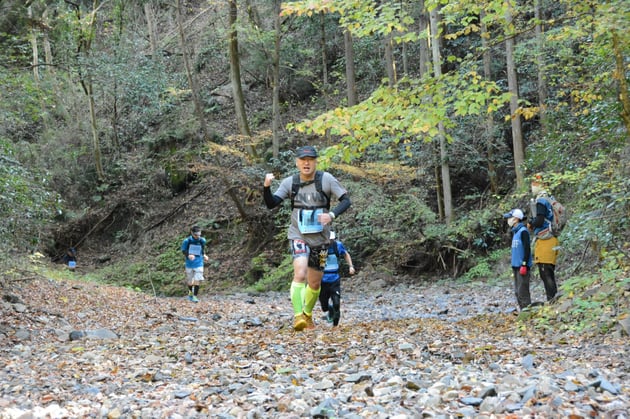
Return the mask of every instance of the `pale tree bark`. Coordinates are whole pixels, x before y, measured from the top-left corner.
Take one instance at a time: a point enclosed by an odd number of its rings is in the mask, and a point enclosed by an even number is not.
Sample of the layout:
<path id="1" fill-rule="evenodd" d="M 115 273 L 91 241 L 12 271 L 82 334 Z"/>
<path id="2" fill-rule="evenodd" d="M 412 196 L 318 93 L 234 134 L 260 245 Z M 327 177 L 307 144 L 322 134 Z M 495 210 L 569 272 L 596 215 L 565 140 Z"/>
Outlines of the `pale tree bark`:
<path id="1" fill-rule="evenodd" d="M 546 114 L 547 88 L 545 76 L 544 44 L 544 36 L 542 22 L 542 0 L 535 0 L 535 35 L 537 47 L 536 56 L 538 87 L 539 107 L 540 121 L 541 127 L 543 134 L 546 130 Z"/>
<path id="2" fill-rule="evenodd" d="M 95 101 L 93 91 L 93 77 L 89 66 L 83 66 L 79 61 L 78 70 L 79 82 L 88 100 L 88 106 L 90 117 L 90 124 L 92 136 L 93 157 L 94 157 L 96 175 L 101 182 L 105 179 L 104 170 L 102 164 L 102 158 L 98 133 L 98 127 L 95 108 Z M 85 19 L 82 17 L 81 6 L 75 3 L 70 3 L 66 0 L 70 4 L 74 6 L 76 16 L 80 26 L 76 29 L 78 33 L 77 41 L 78 49 L 78 53 L 86 58 L 90 56 L 91 48 L 91 43 L 94 38 L 96 30 L 96 21 L 97 13 L 101 6 L 98 0 L 93 0 L 91 11 Z"/>
<path id="3" fill-rule="evenodd" d="M 348 29 L 344 29 L 344 45 L 346 65 L 345 66 L 347 93 L 348 107 L 355 106 L 358 102 L 356 86 L 356 75 L 354 63 L 354 52 L 352 35 Z"/>
<path id="4" fill-rule="evenodd" d="M 525 182 L 524 171 L 524 146 L 519 108 L 519 97 L 517 73 L 515 64 L 514 49 L 513 25 L 512 6 L 510 2 L 508 2 L 505 15 L 507 25 L 505 46 L 506 50 L 506 60 L 507 68 L 508 88 L 510 95 L 510 106 L 514 164 L 516 176 L 516 185 L 518 189 L 522 188 Z"/>
<path id="5" fill-rule="evenodd" d="M 118 153 L 120 153 L 120 127 L 121 114 L 119 110 L 119 99 L 122 94 L 119 90 L 119 77 L 115 76 L 112 84 L 109 90 L 112 98 L 111 103 L 112 110 L 111 115 L 111 131 L 112 143 L 114 150 Z M 116 46 L 113 51 L 114 61 L 118 63 L 119 59 L 118 56 L 125 27 L 125 8 L 127 4 L 126 0 L 118 0 L 118 3 L 115 8 L 115 12 L 112 18 L 113 39 Z"/>
<path id="6" fill-rule="evenodd" d="M 157 31 L 156 18 L 154 8 L 153 1 L 149 0 L 144 3 L 144 11 L 147 25 L 147 29 L 149 41 L 150 52 L 152 59 L 156 59 L 158 52 L 158 38 Z"/>
<path id="7" fill-rule="evenodd" d="M 49 37 L 48 35 L 48 31 L 44 30 L 42 33 L 42 42 L 44 49 L 45 60 L 46 66 L 46 72 L 51 75 L 55 75 L 55 71 L 53 65 L 53 59 L 52 50 Z M 44 25 L 48 26 L 48 6 L 42 14 L 42 18 Z"/>
<path id="8" fill-rule="evenodd" d="M 31 23 L 30 33 L 29 36 L 31 44 L 32 52 L 32 65 L 34 80 L 38 85 L 40 80 L 39 73 L 39 54 L 38 49 L 37 36 L 36 31 L 33 24 L 34 20 L 32 10 L 32 8 L 29 4 L 27 11 L 28 17 Z"/>
<path id="9" fill-rule="evenodd" d="M 384 55 L 389 87 L 393 87 L 397 82 L 396 77 L 395 61 L 393 55 L 392 37 L 391 33 L 386 36 L 384 42 L 385 50 Z"/>
<path id="10" fill-rule="evenodd" d="M 409 74 L 408 58 L 408 54 L 407 43 L 403 41 L 402 46 L 401 56 L 402 64 L 402 71 L 403 75 L 405 75 Z M 399 3 L 399 7 L 401 11 L 405 9 L 405 3 L 401 0 Z"/>
<path id="11" fill-rule="evenodd" d="M 201 103 L 198 97 L 198 90 L 196 81 L 193 76 L 186 48 L 184 28 L 181 7 L 181 0 L 177 0 L 176 5 L 177 25 L 184 62 L 186 69 L 189 86 L 192 92 L 196 116 L 201 127 L 203 135 L 204 142 L 210 142 L 210 133 L 201 107 Z M 227 176 L 226 172 L 218 169 L 217 174 L 225 188 L 225 191 L 234 203 L 242 219 L 247 220 L 248 216 L 242 201 L 238 197 Z M 209 153 L 216 167 L 221 167 L 221 163 L 215 153 Z"/>
<path id="12" fill-rule="evenodd" d="M 53 79 L 56 73 L 53 57 L 51 45 L 47 30 L 42 30 L 42 44 L 44 49 L 46 68 L 46 74 Z M 71 121 L 74 117 L 69 114 L 63 100 L 56 100 L 56 106 L 55 111 L 63 116 L 63 121 Z M 48 15 L 49 13 L 49 9 L 47 6 L 42 15 L 42 19 L 45 27 L 49 27 Z M 52 83 L 52 88 L 57 97 L 61 97 L 60 87 L 60 83 Z"/>
<path id="13" fill-rule="evenodd" d="M 192 69 L 188 55 L 187 45 L 183 25 L 181 6 L 181 0 L 177 0 L 176 3 L 177 24 L 181 49 L 187 77 L 188 83 L 191 90 L 191 94 L 193 101 L 195 112 L 205 140 L 210 138 L 209 132 L 199 97 L 198 96 L 199 89 L 195 77 L 193 76 Z"/>
<path id="14" fill-rule="evenodd" d="M 252 157 L 256 157 L 256 153 L 254 148 L 251 143 L 251 134 L 246 113 L 244 96 L 242 88 L 240 68 L 240 60 L 238 44 L 238 36 L 237 25 L 238 9 L 236 0 L 229 0 L 229 24 L 230 26 L 229 35 L 230 76 L 236 117 L 240 135 L 244 137 L 246 142 L 245 149 Z"/>
<path id="15" fill-rule="evenodd" d="M 326 37 L 325 20 L 326 12 L 319 12 L 320 24 L 320 31 L 321 37 L 320 41 L 321 47 L 322 71 L 322 84 L 325 89 L 328 85 L 327 57 L 326 46 Z"/>
<path id="16" fill-rule="evenodd" d="M 612 30 L 613 51 L 615 58 L 616 67 L 612 77 L 618 81 L 619 98 L 621 103 L 621 116 L 626 128 L 626 142 L 630 144 L 630 97 L 628 91 L 628 84 L 626 80 L 625 73 L 626 66 L 624 64 L 624 58 L 623 51 L 618 32 L 616 30 Z"/>
<path id="17" fill-rule="evenodd" d="M 272 144 L 272 154 L 275 159 L 279 156 L 280 142 L 280 128 L 281 124 L 280 103 L 280 97 L 279 93 L 280 87 L 279 83 L 280 65 L 280 55 L 282 23 L 280 14 L 281 10 L 281 0 L 274 0 L 274 33 L 274 46 L 272 64 Z"/>
<path id="18" fill-rule="evenodd" d="M 426 73 L 431 71 L 431 66 L 428 37 L 424 36 L 421 36 L 419 42 L 419 68 L 420 78 Z M 420 17 L 419 18 L 419 33 L 422 35 L 428 35 L 429 23 L 428 15 L 425 6 L 424 0 L 420 0 L 418 5 Z"/>
<path id="19" fill-rule="evenodd" d="M 402 45 L 402 49 L 401 53 L 402 59 L 402 64 L 403 68 L 402 71 L 403 75 L 405 75 L 409 74 L 408 57 L 408 52 L 407 43 L 403 41 Z"/>
<path id="20" fill-rule="evenodd" d="M 442 122 L 438 123 L 440 156 L 440 172 L 442 180 L 442 188 L 444 207 L 444 220 L 447 225 L 452 221 L 453 216 L 452 193 L 451 188 L 448 149 L 444 124 Z M 431 43 L 432 49 L 434 77 L 439 79 L 442 75 L 441 68 L 440 35 L 439 31 L 440 21 L 438 8 L 436 7 L 430 13 Z"/>
<path id="21" fill-rule="evenodd" d="M 102 164 L 102 160 L 99 137 L 98 136 L 98 129 L 93 90 L 93 83 L 90 79 L 86 84 L 89 106 L 91 133 L 92 131 L 92 140 L 93 150 L 96 167 L 96 172 L 99 180 L 103 181 L 105 177 L 104 174 L 104 170 Z"/>
<path id="22" fill-rule="evenodd" d="M 495 126 L 492 113 L 488 113 L 485 122 L 485 134 L 487 141 L 486 147 L 487 157 L 487 167 L 490 185 L 490 189 L 492 193 L 497 193 L 499 185 L 495 163 L 495 134 L 494 136 Z M 491 66 L 491 52 L 488 40 L 489 38 L 489 31 L 483 20 L 485 14 L 482 10 L 481 15 L 481 21 L 480 30 L 483 54 L 483 62 L 484 78 L 489 81 L 492 81 Z"/>

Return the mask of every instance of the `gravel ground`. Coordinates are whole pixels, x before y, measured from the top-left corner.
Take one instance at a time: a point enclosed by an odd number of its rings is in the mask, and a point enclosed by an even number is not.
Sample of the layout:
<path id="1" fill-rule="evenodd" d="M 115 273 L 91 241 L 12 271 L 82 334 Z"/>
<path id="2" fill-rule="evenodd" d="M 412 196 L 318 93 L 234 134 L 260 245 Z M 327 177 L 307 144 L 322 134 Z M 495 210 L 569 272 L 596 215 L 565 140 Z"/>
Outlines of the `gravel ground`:
<path id="1" fill-rule="evenodd" d="M 335 328 L 321 318 L 319 306 L 315 310 L 316 330 L 294 332 L 287 293 L 203 295 L 198 305 L 181 298 L 155 298 L 129 290 L 80 282 L 37 280 L 27 282 L 18 290 L 4 291 L 1 313 L 0 418 L 303 418 L 446 418 L 455 417 L 500 418 L 552 417 L 573 418 L 627 418 L 630 407 L 628 336 L 587 337 L 571 333 L 538 332 L 518 321 L 510 284 L 390 285 L 381 279 L 366 283 L 360 276 L 344 284 L 341 324 Z M 533 286 L 533 299 L 541 300 L 544 293 L 539 283 Z"/>

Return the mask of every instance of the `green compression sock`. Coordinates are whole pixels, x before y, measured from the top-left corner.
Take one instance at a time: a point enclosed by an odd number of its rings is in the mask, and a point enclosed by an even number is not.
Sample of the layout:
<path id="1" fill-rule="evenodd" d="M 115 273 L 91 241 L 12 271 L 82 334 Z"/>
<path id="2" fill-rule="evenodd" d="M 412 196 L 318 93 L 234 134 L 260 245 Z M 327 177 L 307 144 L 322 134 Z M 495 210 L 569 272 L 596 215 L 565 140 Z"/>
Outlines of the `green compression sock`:
<path id="1" fill-rule="evenodd" d="M 304 288 L 306 284 L 302 283 L 292 282 L 290 290 L 290 294 L 293 307 L 295 315 L 300 315 L 303 311 L 303 307 L 304 295 L 303 297 Z"/>
<path id="2" fill-rule="evenodd" d="M 312 315 L 313 308 L 318 300 L 319 295 L 321 290 L 321 286 L 318 290 L 314 290 L 307 286 L 304 295 L 304 313 L 308 315 Z"/>

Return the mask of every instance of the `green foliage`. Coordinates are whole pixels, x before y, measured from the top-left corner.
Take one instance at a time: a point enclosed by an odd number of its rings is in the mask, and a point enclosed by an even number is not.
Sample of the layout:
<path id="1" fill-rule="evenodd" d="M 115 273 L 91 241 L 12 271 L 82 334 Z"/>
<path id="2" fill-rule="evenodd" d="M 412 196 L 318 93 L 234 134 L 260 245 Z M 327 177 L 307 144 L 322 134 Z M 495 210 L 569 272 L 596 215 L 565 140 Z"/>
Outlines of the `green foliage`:
<path id="1" fill-rule="evenodd" d="M 427 141 L 435 140 L 440 134 L 439 123 L 448 128 L 455 126 L 453 118 L 490 113 L 496 110 L 509 99 L 509 95 L 500 93 L 498 86 L 493 82 L 486 81 L 475 72 L 470 72 L 462 75 L 446 75 L 437 79 L 428 77 L 423 80 L 403 79 L 394 88 L 383 85 L 372 93 L 370 98 L 351 108 L 338 108 L 312 119 L 296 124 L 288 124 L 288 128 L 311 134 L 326 135 L 332 134 L 341 138 L 341 144 L 330 147 L 347 163 L 364 154 L 365 150 L 381 141 L 382 137 L 389 137 L 397 141 L 408 138 Z"/>
<path id="2" fill-rule="evenodd" d="M 149 294 L 154 294 L 162 296 L 171 296 L 184 295 L 187 291 L 185 284 L 184 272 L 182 255 L 179 249 L 179 243 L 171 243 L 155 257 L 133 262 L 123 261 L 104 267 L 93 274 L 95 279 L 102 282 L 125 287 L 142 291 Z"/>
<path id="3" fill-rule="evenodd" d="M 37 248 L 41 236 L 40 231 L 57 212 L 59 208 L 58 196 L 48 189 L 46 176 L 24 166 L 18 161 L 13 158 L 13 147 L 6 139 L 0 138 L 0 213 L 2 217 L 0 224 L 0 234 L 3 238 L 0 245 L 0 260 L 13 253 L 12 249 L 17 249 L 21 252 L 31 251 Z"/>
<path id="4" fill-rule="evenodd" d="M 270 266 L 268 256 L 264 254 L 252 258 L 252 268 L 249 274 L 256 273 L 260 278 L 256 282 L 248 287 L 248 291 L 262 292 L 271 291 L 282 291 L 287 290 L 291 283 L 293 275 L 293 260 L 291 255 L 287 252 L 278 266 Z"/>
<path id="5" fill-rule="evenodd" d="M 3 87 L 0 91 L 0 136 L 12 138 L 31 139 L 35 136 L 35 128 L 40 126 L 46 114 L 46 106 L 52 106 L 50 92 L 45 90 L 35 82 L 31 74 L 7 69 L 0 65 L 0 83 Z"/>
<path id="6" fill-rule="evenodd" d="M 630 316 L 630 300 L 627 293 L 630 288 L 630 279 L 627 275 L 627 271 L 619 269 L 604 269 L 595 274 L 580 275 L 569 278 L 561 284 L 562 296 L 555 304 L 542 307 L 531 317 L 532 324 L 539 329 L 570 330 L 574 332 L 596 334 L 607 333 L 614 329 L 617 322 L 624 318 Z"/>
<path id="7" fill-rule="evenodd" d="M 508 261 L 510 257 L 510 250 L 507 246 L 503 248 L 498 249 L 485 256 L 479 258 L 478 262 L 462 275 L 462 280 L 468 281 L 476 279 L 485 279 L 491 283 L 497 276 L 497 266 L 502 266 L 501 261 Z"/>

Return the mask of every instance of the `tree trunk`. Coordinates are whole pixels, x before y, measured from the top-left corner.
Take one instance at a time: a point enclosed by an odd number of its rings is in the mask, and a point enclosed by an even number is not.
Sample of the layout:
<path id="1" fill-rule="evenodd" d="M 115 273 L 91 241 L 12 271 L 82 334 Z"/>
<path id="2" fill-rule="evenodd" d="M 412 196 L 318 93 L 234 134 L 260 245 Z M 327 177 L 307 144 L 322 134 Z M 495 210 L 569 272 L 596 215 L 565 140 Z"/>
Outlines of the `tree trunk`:
<path id="1" fill-rule="evenodd" d="M 158 40 L 155 14 L 152 1 L 148 1 L 144 3 L 144 9 L 147 26 L 147 29 L 149 40 L 150 51 L 152 59 L 156 59 L 158 52 Z"/>
<path id="2" fill-rule="evenodd" d="M 185 67 L 188 83 L 191 90 L 191 95 L 193 100 L 195 112 L 205 140 L 210 138 L 209 131 L 207 126 L 198 94 L 199 90 L 197 85 L 196 80 L 193 76 L 187 49 L 186 46 L 187 45 L 183 26 L 181 8 L 181 0 L 177 0 L 176 4 L 177 24 L 180 42 L 180 46 Z"/>
<path id="3" fill-rule="evenodd" d="M 521 189 L 524 185 L 524 146 L 521 125 L 521 118 L 519 112 L 519 99 L 518 84 L 514 53 L 513 20 L 511 9 L 512 5 L 508 2 L 505 14 L 507 26 L 506 31 L 506 42 L 505 40 L 508 84 L 508 89 L 511 95 L 510 100 L 511 124 L 512 132 L 514 164 L 515 168 L 517 189 Z"/>
<path id="4" fill-rule="evenodd" d="M 386 67 L 388 78 L 388 83 L 389 87 L 393 87 L 397 83 L 396 76 L 395 62 L 394 60 L 393 53 L 392 38 L 390 33 L 386 37 L 384 42 L 385 46 L 385 57 Z"/>
<path id="5" fill-rule="evenodd" d="M 102 164 L 102 159 L 100 147 L 100 143 L 98 134 L 97 117 L 96 118 L 95 103 L 93 93 L 93 86 L 91 81 L 88 81 L 86 85 L 88 93 L 89 111 L 90 115 L 92 138 L 93 151 L 93 155 L 95 163 L 95 168 L 97 176 L 100 181 L 103 181 L 105 177 L 104 174 L 104 170 Z"/>
<path id="6" fill-rule="evenodd" d="M 239 133 L 246 138 L 247 143 L 245 148 L 249 155 L 255 158 L 257 154 L 251 142 L 251 134 L 247 119 L 243 92 L 242 87 L 240 69 L 240 60 L 238 44 L 238 33 L 236 28 L 238 12 L 236 0 L 229 0 L 229 23 L 230 27 L 229 34 L 230 75 L 236 116 Z"/>
<path id="7" fill-rule="evenodd" d="M 419 32 L 421 35 L 419 42 L 419 67 L 420 79 L 427 71 L 431 71 L 431 64 L 429 50 L 429 45 L 428 38 L 424 35 L 428 35 L 429 21 L 425 6 L 424 0 L 420 0 L 418 5 L 420 14 L 419 21 Z"/>
<path id="8" fill-rule="evenodd" d="M 55 72 L 53 65 L 53 58 L 51 46 L 49 37 L 47 31 L 42 31 L 43 41 L 42 41 L 44 49 L 46 67 L 46 71 L 49 75 L 53 75 Z M 48 24 L 48 8 L 46 8 L 42 14 L 42 18 L 44 22 L 44 24 Z"/>
<path id="9" fill-rule="evenodd" d="M 485 122 L 485 129 L 487 160 L 487 167 L 491 193 L 497 193 L 499 183 L 497 177 L 497 172 L 495 164 L 495 137 L 494 133 L 495 129 L 494 121 L 492 113 L 488 113 Z M 489 81 L 492 81 L 491 66 L 491 52 L 488 40 L 489 38 L 489 31 L 483 20 L 485 14 L 482 10 L 481 15 L 481 39 L 483 54 L 483 62 L 484 78 Z"/>
<path id="10" fill-rule="evenodd" d="M 403 75 L 407 75 L 409 74 L 408 61 L 408 52 L 407 43 L 403 41 L 402 46 L 402 50 L 401 54 L 402 62 L 402 71 Z M 399 4 L 400 10 L 404 10 L 405 4 L 402 0 L 401 0 Z"/>
<path id="11" fill-rule="evenodd" d="M 544 43 L 544 37 L 542 23 L 542 0 L 535 0 L 535 35 L 537 47 L 536 58 L 538 85 L 539 110 L 541 129 L 544 135 L 546 129 L 546 113 L 547 89 L 545 77 Z"/>
<path id="12" fill-rule="evenodd" d="M 630 97 L 628 91 L 628 85 L 625 76 L 625 68 L 623 51 L 619 39 L 619 35 L 615 29 L 612 32 L 613 50 L 616 67 L 613 78 L 617 80 L 619 88 L 619 97 L 621 104 L 621 117 L 625 125 L 627 134 L 625 142 L 630 143 Z"/>
<path id="13" fill-rule="evenodd" d="M 79 82 L 88 100 L 88 104 L 90 116 L 90 122 L 92 137 L 93 154 L 95 165 L 95 171 L 100 182 L 105 179 L 102 161 L 96 116 L 95 103 L 93 92 L 93 83 L 91 71 L 89 64 L 85 66 L 79 62 L 78 67 L 78 72 Z M 79 4 L 74 4 L 78 27 L 76 28 L 77 34 L 77 49 L 79 54 L 86 58 L 90 56 L 90 52 L 93 38 L 94 38 L 97 12 L 100 7 L 98 0 L 94 0 L 92 6 L 92 10 L 87 21 L 82 18 L 81 7 Z"/>
<path id="14" fill-rule="evenodd" d="M 193 76 L 186 48 L 185 35 L 183 27 L 181 8 L 181 0 L 177 0 L 176 4 L 177 24 L 183 57 L 186 69 L 189 85 L 191 89 L 197 118 L 202 130 L 204 141 L 210 142 L 210 134 L 202 110 L 200 101 L 198 97 L 196 81 Z M 242 219 L 247 220 L 248 217 L 242 202 L 235 193 L 235 188 L 232 187 L 225 171 L 219 170 L 217 174 L 225 188 L 225 191 L 234 203 Z M 221 167 L 221 163 L 215 153 L 209 153 L 216 167 Z"/>
<path id="15" fill-rule="evenodd" d="M 281 124 L 279 87 L 280 59 L 281 27 L 281 19 L 280 15 L 281 7 L 281 0 L 274 0 L 275 16 L 274 25 L 275 31 L 273 57 L 272 70 L 272 132 L 273 136 L 272 143 L 272 154 L 275 159 L 279 156 L 280 142 L 280 128 Z"/>
<path id="16" fill-rule="evenodd" d="M 450 184 L 450 174 L 447 142 L 443 122 L 438 122 L 440 153 L 440 165 L 442 181 L 444 208 L 444 219 L 447 225 L 452 221 L 453 213 L 451 185 Z M 441 77 L 441 56 L 439 44 L 439 15 L 437 7 L 430 12 L 430 19 L 432 50 L 434 75 L 436 79 Z"/>
<path id="17" fill-rule="evenodd" d="M 320 24 L 320 29 L 321 37 L 320 41 L 321 47 L 322 71 L 322 81 L 323 87 L 325 90 L 328 85 L 327 59 L 326 46 L 326 39 L 325 18 L 326 12 L 319 12 Z"/>
<path id="18" fill-rule="evenodd" d="M 344 29 L 344 41 L 346 65 L 345 68 L 346 75 L 347 93 L 348 107 L 355 106 L 358 102 L 356 87 L 356 77 L 354 63 L 354 52 L 352 35 L 348 29 Z"/>
<path id="19" fill-rule="evenodd" d="M 31 22 L 30 29 L 30 34 L 29 36 L 31 44 L 32 50 L 32 67 L 34 79 L 37 84 L 38 84 L 40 80 L 39 73 L 39 54 L 38 50 L 37 37 L 35 29 Z M 29 20 L 33 22 L 32 6 L 28 5 L 27 12 Z"/>
<path id="20" fill-rule="evenodd" d="M 439 164 L 439 143 L 432 143 L 432 147 L 434 148 L 433 152 L 436 157 L 435 161 L 434 170 L 435 181 L 436 195 L 436 200 L 438 208 L 438 214 L 440 219 L 445 219 L 444 208 L 444 203 L 442 189 L 441 185 L 442 180 L 441 171 L 440 173 L 441 168 Z"/>
<path id="21" fill-rule="evenodd" d="M 112 135 L 112 144 L 116 153 L 120 153 L 120 131 L 119 124 L 121 117 L 118 106 L 118 97 L 123 94 L 118 90 L 119 84 L 119 77 L 115 75 L 110 91 L 112 98 L 112 113 L 111 117 Z M 124 24 L 125 20 L 124 16 L 126 3 L 125 0 L 119 0 L 115 8 L 114 27 L 116 30 L 114 38 L 117 48 L 114 49 L 113 54 L 115 63 L 119 61 L 118 54 L 119 49 L 124 32 Z"/>

